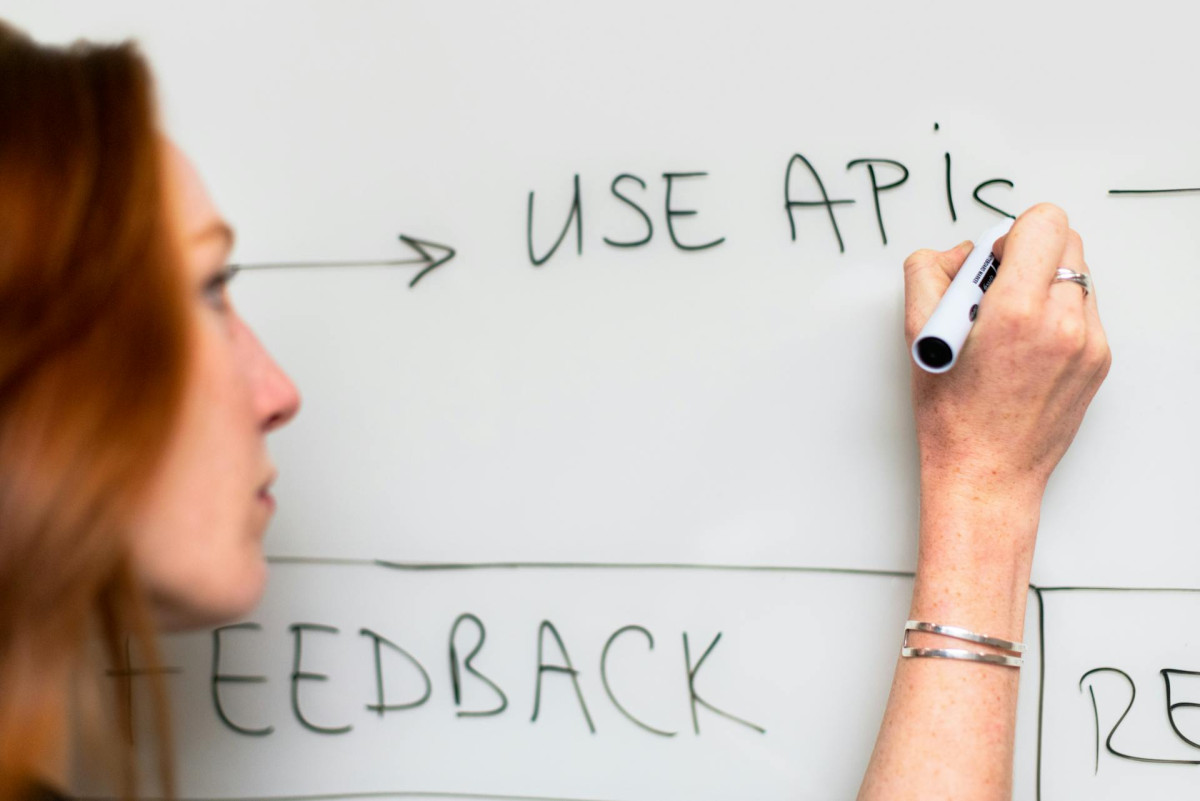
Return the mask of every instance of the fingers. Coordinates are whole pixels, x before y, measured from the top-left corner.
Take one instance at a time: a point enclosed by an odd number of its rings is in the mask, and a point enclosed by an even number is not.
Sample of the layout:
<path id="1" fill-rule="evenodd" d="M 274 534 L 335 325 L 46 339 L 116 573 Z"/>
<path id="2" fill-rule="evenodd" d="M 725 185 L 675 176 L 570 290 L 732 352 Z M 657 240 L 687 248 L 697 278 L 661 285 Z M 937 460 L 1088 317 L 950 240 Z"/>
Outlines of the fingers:
<path id="1" fill-rule="evenodd" d="M 988 293 L 990 306 L 1002 305 L 1030 314 L 1038 313 L 1048 298 L 1046 289 L 1050 284 L 1057 269 L 1061 264 L 1068 237 L 1067 215 L 1056 206 L 1044 203 L 1034 206 L 1019 217 L 1008 234 L 998 244 L 1001 267 Z"/>
<path id="2" fill-rule="evenodd" d="M 1055 267 L 1050 270 L 1049 283 L 1042 291 L 1045 300 L 1039 315 L 1044 330 L 1049 332 L 1058 351 L 1069 358 L 1083 374 L 1093 376 L 1094 390 L 1104 378 L 1111 364 L 1111 355 L 1098 311 L 1095 294 L 1092 290 L 1085 294 L 1082 287 L 1074 281 L 1053 281 Z M 1072 271 L 1090 276 L 1091 272 L 1085 260 L 1083 240 L 1075 230 L 1067 228 L 1063 237 L 1062 253 L 1058 265 Z M 1008 260 L 1003 262 L 998 275 L 1003 273 L 1016 261 L 1016 248 L 1010 250 Z M 1000 256 L 1006 243 L 1001 243 Z"/>
<path id="3" fill-rule="evenodd" d="M 1057 281 L 1053 279 L 1048 288 L 1047 314 L 1071 314 L 1083 318 L 1084 305 L 1090 298 L 1079 284 L 1072 281 Z M 1075 230 L 1068 230 L 1060 266 L 1075 272 L 1087 274 L 1088 270 L 1084 260 L 1082 239 Z"/>
<path id="4" fill-rule="evenodd" d="M 1095 286 L 1089 282 L 1089 292 L 1085 294 L 1077 283 L 1067 281 L 1059 281 L 1051 284 L 1051 299 L 1060 297 L 1066 298 L 1072 307 L 1080 306 L 1090 328 L 1100 328 L 1100 322 L 1097 305 Z M 1091 277 L 1091 270 L 1086 263 L 1083 253 L 1083 243 L 1077 232 L 1072 229 L 1068 231 L 1067 244 L 1064 250 L 1062 266 L 1073 271 L 1085 274 Z M 1065 289 L 1075 289 L 1075 292 L 1064 292 Z"/>
<path id="5" fill-rule="evenodd" d="M 1088 325 L 1089 331 L 1103 332 L 1103 328 L 1100 320 L 1096 290 L 1094 282 L 1090 282 L 1090 293 L 1083 299 L 1084 313 Z M 1090 268 L 1080 271 L 1087 273 L 1090 279 L 1092 275 Z"/>
<path id="6" fill-rule="evenodd" d="M 972 243 L 967 241 L 947 251 L 920 250 L 913 253 L 904 263 L 906 311 L 905 318 L 906 337 L 910 348 L 916 336 L 927 321 L 972 248 Z"/>
<path id="7" fill-rule="evenodd" d="M 1051 333 L 1053 343 L 1058 353 L 1069 361 L 1079 363 L 1080 369 L 1092 370 L 1083 364 L 1089 333 L 1084 311 L 1085 296 L 1082 287 L 1073 281 L 1056 281 L 1052 280 L 1043 291 L 1046 302 L 1041 313 L 1042 323 Z M 1076 232 L 1068 230 L 1061 259 L 1061 266 L 1075 272 L 1087 273 L 1083 257 L 1082 241 Z"/>
<path id="8" fill-rule="evenodd" d="M 1107 373 L 1111 360 L 1107 339 L 1100 320 L 1094 292 L 1085 293 L 1080 285 L 1072 281 L 1055 281 L 1049 286 L 1044 315 L 1056 327 L 1061 343 L 1078 359 L 1079 369 L 1096 376 L 1097 387 Z M 1085 261 L 1082 239 L 1075 230 L 1068 230 L 1061 265 L 1069 270 L 1091 276 Z"/>
<path id="9" fill-rule="evenodd" d="M 1051 284 L 1051 296 L 1048 304 L 1060 304 L 1082 315 L 1085 324 L 1086 339 L 1081 358 L 1081 368 L 1092 373 L 1095 389 L 1103 381 L 1111 365 L 1111 353 L 1099 314 L 1094 284 L 1085 296 L 1079 284 L 1069 281 L 1062 281 Z M 1067 246 L 1064 251 L 1063 266 L 1073 271 L 1083 273 L 1091 277 L 1091 270 L 1084 260 L 1082 239 L 1072 229 L 1068 234 Z M 1076 292 L 1063 292 L 1072 289 Z"/>
<path id="10" fill-rule="evenodd" d="M 992 246 L 992 251 L 997 260 L 1003 261 L 1004 249 L 1008 234 L 1005 234 L 995 241 Z"/>

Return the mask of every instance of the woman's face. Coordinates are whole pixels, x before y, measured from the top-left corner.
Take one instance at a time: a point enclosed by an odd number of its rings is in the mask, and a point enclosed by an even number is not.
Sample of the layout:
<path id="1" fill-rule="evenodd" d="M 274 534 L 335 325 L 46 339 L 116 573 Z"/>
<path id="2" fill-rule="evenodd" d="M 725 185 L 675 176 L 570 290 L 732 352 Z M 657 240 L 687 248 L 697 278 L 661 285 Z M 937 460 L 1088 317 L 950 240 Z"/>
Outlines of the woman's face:
<path id="1" fill-rule="evenodd" d="M 173 144 L 164 141 L 169 206 L 183 243 L 189 312 L 192 316 L 191 366 L 180 421 L 133 532 L 135 567 L 152 598 L 161 623 L 168 628 L 203 626 L 246 614 L 260 598 L 267 577 L 261 542 L 275 504 L 269 490 L 276 473 L 265 446 L 266 434 L 293 418 L 299 407 L 298 391 L 232 308 L 226 290 L 232 235 L 213 204 L 193 166 Z"/>

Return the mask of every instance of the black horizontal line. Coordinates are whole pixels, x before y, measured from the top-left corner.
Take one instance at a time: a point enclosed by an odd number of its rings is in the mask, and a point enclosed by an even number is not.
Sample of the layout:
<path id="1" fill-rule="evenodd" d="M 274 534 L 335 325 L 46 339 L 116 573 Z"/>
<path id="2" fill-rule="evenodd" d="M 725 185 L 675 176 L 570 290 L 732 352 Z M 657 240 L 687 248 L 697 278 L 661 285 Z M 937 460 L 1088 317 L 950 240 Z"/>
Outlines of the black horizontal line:
<path id="1" fill-rule="evenodd" d="M 304 564 L 346 566 L 378 566 L 377 560 L 356 558 L 315 557 L 293 556 L 266 556 L 266 562 L 274 564 Z"/>
<path id="2" fill-rule="evenodd" d="M 390 260 L 356 261 L 338 260 L 302 262 L 272 262 L 230 265 L 230 269 L 236 272 L 250 270 L 302 268 L 362 267 L 386 267 L 429 263 L 429 259 L 421 258 Z"/>
<path id="3" fill-rule="evenodd" d="M 274 564 L 301 564 L 343 566 L 381 567 L 392 570 L 418 572 L 531 569 L 537 570 L 580 569 L 615 570 L 665 570 L 688 571 L 801 573 L 840 575 L 857 575 L 900 578 L 914 578 L 914 572 L 875 569 L 782 565 L 746 565 L 711 563 L 633 562 L 579 562 L 531 561 L 453 562 L 410 562 L 378 559 L 292 556 L 267 556 L 267 562 Z M 1078 591 L 1117 592 L 1159 592 L 1200 593 L 1200 587 L 1136 587 L 1073 585 L 1043 586 L 1030 583 L 1030 590 L 1045 592 Z"/>
<path id="4" fill-rule="evenodd" d="M 819 573 L 913 578 L 913 572 L 847 568 L 792 566 L 712 564 L 706 563 L 677 563 L 569 562 L 494 562 L 472 563 L 426 563 L 394 562 L 387 560 L 376 560 L 378 565 L 392 569 L 417 571 L 430 570 L 546 569 L 657 570 L 747 572 Z"/>
<path id="5" fill-rule="evenodd" d="M 375 566 L 395 570 L 419 572 L 430 571 L 506 570 L 525 569 L 549 570 L 566 569 L 715 571 L 724 572 L 759 572 L 814 573 L 912 578 L 914 573 L 907 571 L 827 567 L 654 562 L 645 563 L 623 562 L 561 562 L 505 561 L 464 563 L 452 562 L 407 562 L 379 559 L 356 559 L 312 557 L 270 556 L 267 561 L 274 564 L 307 564 L 345 566 Z"/>
<path id="6" fill-rule="evenodd" d="M 303 795 L 249 796 L 237 797 L 213 796 L 201 796 L 171 799 L 170 801 L 333 801 L 341 799 L 425 798 L 432 799 L 460 799 L 466 801 L 603 801 L 599 799 L 588 799 L 551 796 L 509 795 L 440 791 L 370 791 Z M 78 801 L 120 801 L 112 797 L 84 797 L 78 797 Z M 169 801 L 164 798 L 141 797 L 139 801 Z"/>
<path id="7" fill-rule="evenodd" d="M 1188 587 L 1128 587 L 1106 586 L 1059 586 L 1043 587 L 1039 586 L 1034 588 L 1043 592 L 1078 591 L 1111 592 L 1150 592 L 1173 593 L 1200 593 L 1200 588 Z"/>
<path id="8" fill-rule="evenodd" d="M 1108 194 L 1117 195 L 1122 195 L 1159 194 L 1200 192 L 1200 187 L 1185 187 L 1183 188 L 1145 189 L 1110 189 Z"/>

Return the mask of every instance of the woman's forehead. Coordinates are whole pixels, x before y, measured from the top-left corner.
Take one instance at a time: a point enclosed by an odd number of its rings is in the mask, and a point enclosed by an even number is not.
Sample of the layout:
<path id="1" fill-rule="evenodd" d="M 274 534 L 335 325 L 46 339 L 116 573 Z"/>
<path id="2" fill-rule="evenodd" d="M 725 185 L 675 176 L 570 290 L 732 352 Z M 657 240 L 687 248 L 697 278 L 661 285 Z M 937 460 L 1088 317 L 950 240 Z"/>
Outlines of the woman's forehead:
<path id="1" fill-rule="evenodd" d="M 225 225 L 199 174 L 190 160 L 170 139 L 164 137 L 163 141 L 168 183 L 185 240 L 190 240 L 211 230 Z"/>

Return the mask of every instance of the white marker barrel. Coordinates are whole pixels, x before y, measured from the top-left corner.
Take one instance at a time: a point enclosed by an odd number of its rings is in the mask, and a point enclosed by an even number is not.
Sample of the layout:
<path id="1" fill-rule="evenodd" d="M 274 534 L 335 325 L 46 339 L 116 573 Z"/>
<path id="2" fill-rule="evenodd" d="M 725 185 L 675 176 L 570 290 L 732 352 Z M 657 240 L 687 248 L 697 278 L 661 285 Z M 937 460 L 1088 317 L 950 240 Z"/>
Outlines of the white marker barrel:
<path id="1" fill-rule="evenodd" d="M 980 236 L 972 250 L 913 344 L 912 355 L 917 364 L 929 373 L 944 373 L 953 366 L 974 322 L 980 301 L 996 274 L 999 264 L 992 251 L 993 243 L 1011 229 L 1013 221 L 1008 220 L 989 229 Z"/>

